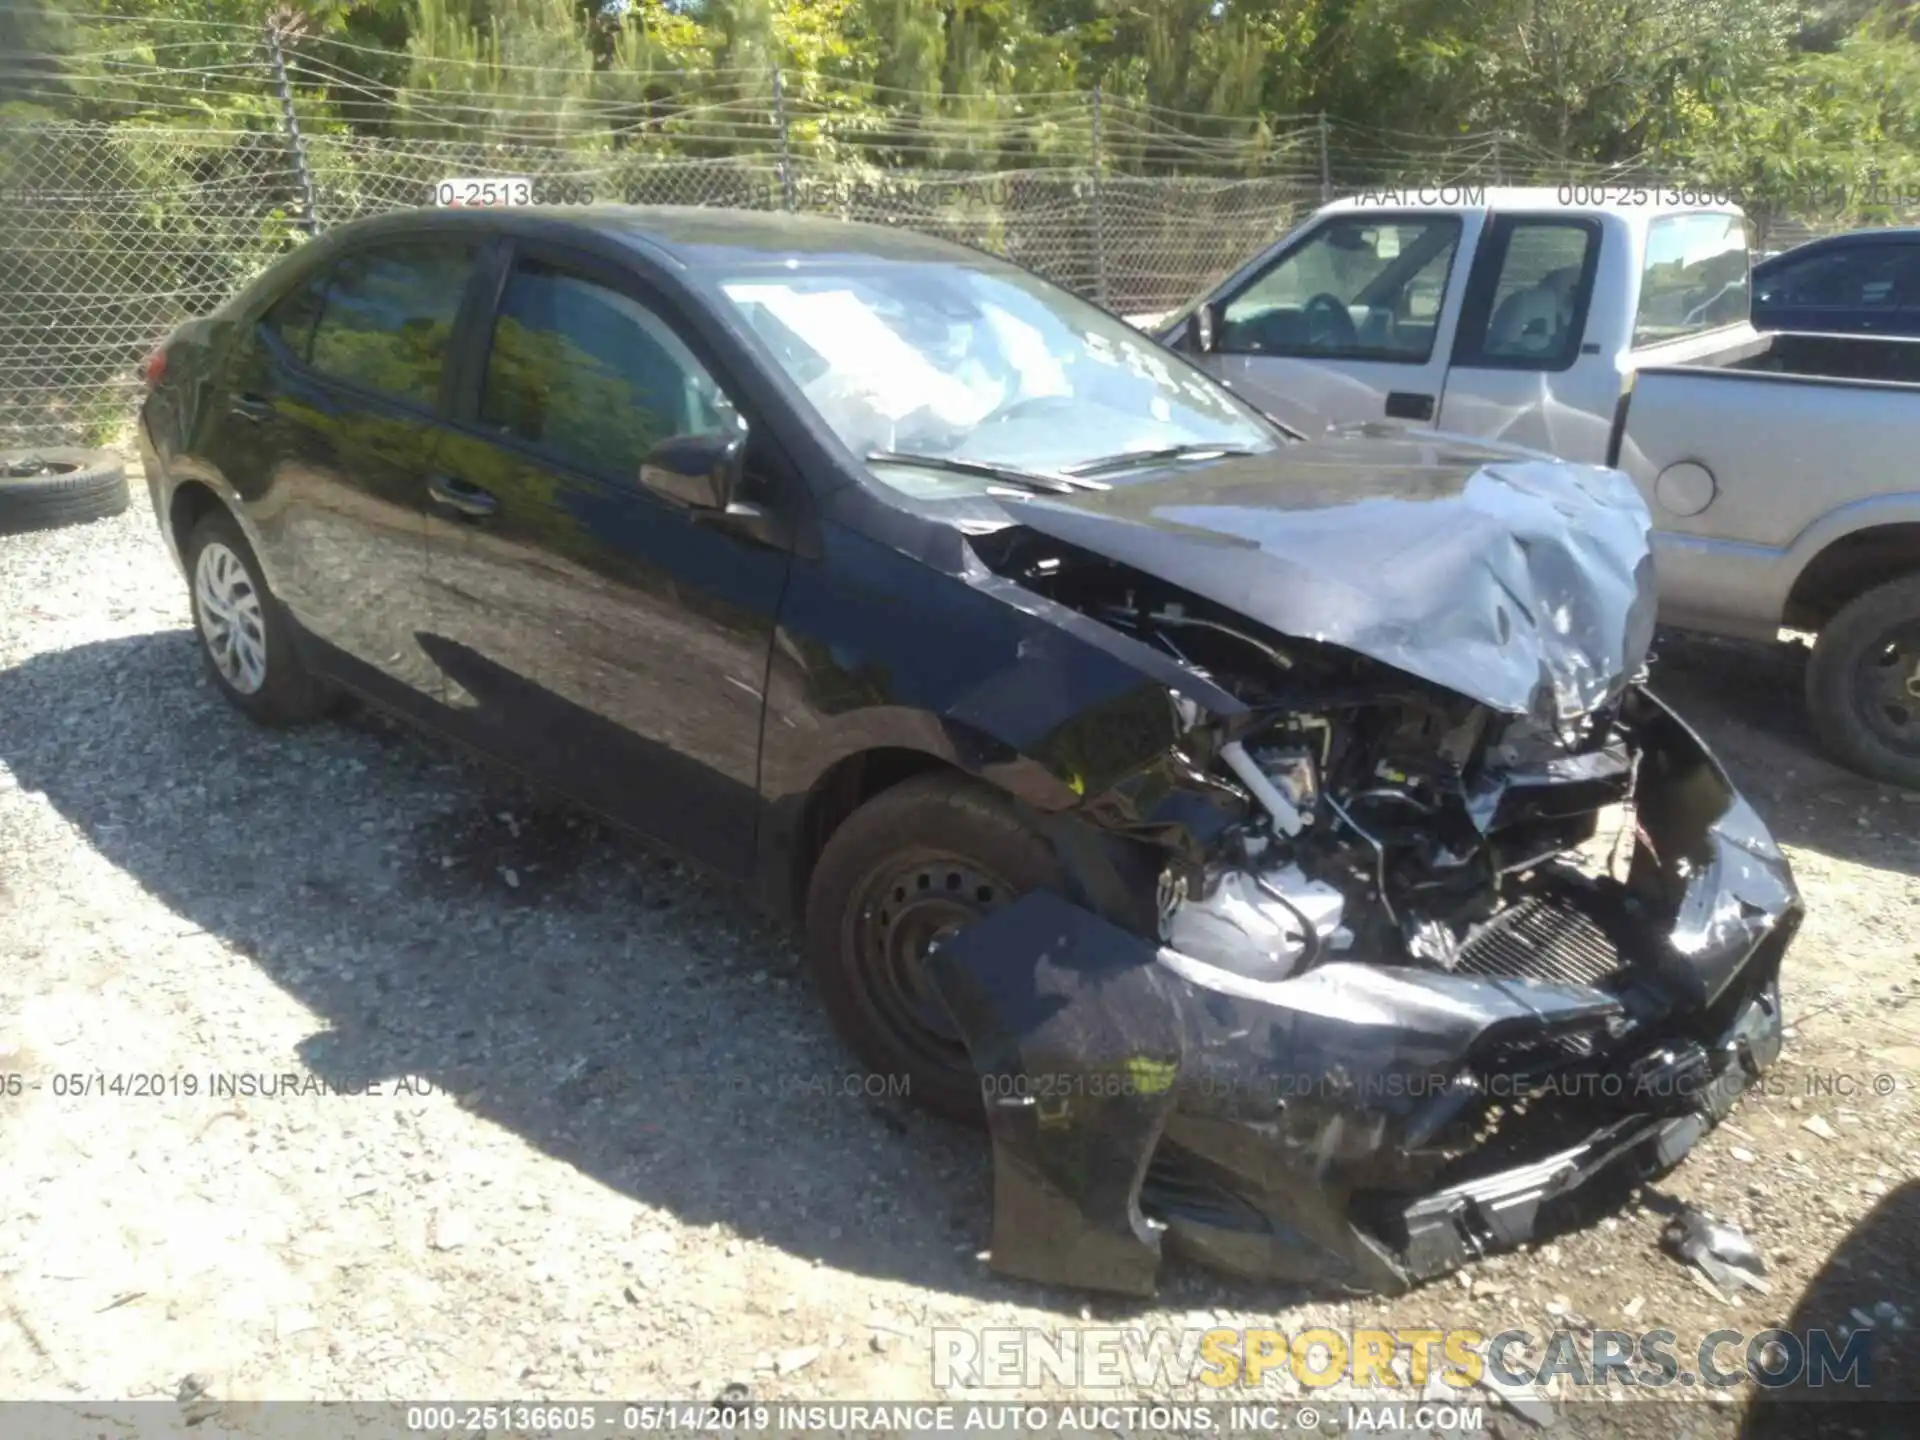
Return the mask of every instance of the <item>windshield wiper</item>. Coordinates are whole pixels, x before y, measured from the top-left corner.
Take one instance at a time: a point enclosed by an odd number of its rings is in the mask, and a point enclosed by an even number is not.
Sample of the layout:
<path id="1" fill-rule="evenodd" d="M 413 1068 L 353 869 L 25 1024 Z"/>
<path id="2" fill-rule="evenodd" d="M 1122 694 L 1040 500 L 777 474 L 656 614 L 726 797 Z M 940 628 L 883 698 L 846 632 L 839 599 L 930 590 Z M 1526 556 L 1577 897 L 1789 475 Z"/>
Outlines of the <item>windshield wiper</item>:
<path id="1" fill-rule="evenodd" d="M 1128 451 L 1069 467 L 1064 473 L 1075 478 L 1134 468 L 1141 465 L 1209 456 L 1243 456 L 1259 453 L 1246 447 L 1231 444 L 1192 442 L 1153 449 Z"/>
<path id="2" fill-rule="evenodd" d="M 1106 489 L 1105 484 L 1077 479 L 1065 474 L 1035 471 L 1009 465 L 950 456 L 891 451 L 877 451 L 866 455 L 867 462 L 916 466 L 1014 483 L 1042 493 L 1071 494 L 1090 489 Z"/>
<path id="3" fill-rule="evenodd" d="M 1305 441 L 1309 438 L 1307 434 L 1280 419 L 1269 412 L 1263 410 L 1259 412 L 1264 419 L 1289 439 L 1296 442 Z"/>

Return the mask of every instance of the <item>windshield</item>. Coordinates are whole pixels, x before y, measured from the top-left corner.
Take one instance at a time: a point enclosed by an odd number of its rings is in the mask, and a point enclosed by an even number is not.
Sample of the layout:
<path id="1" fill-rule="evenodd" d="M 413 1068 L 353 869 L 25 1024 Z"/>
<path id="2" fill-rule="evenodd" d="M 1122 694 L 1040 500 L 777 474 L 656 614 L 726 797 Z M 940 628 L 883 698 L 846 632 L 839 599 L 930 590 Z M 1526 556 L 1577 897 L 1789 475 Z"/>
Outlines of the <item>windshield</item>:
<path id="1" fill-rule="evenodd" d="M 1035 472 L 1066 472 L 1131 452 L 1273 449 L 1279 439 L 1252 409 L 1121 321 L 1057 288 L 1015 270 L 950 263 L 849 259 L 838 264 L 725 277 L 719 287 L 843 442 L 858 455 L 925 456 Z M 873 471 L 890 486 L 924 496 L 980 492 L 991 478 L 886 462 Z"/>

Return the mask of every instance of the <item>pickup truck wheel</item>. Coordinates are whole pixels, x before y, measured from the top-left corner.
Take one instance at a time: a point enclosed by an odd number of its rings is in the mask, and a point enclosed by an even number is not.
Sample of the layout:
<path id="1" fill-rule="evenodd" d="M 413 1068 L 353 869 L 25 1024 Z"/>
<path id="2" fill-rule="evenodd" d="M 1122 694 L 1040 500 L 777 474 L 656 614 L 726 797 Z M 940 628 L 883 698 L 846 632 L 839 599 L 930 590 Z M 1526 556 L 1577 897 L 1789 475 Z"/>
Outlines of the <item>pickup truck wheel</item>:
<path id="1" fill-rule="evenodd" d="M 1051 848 L 1000 794 L 972 780 L 943 774 L 917 777 L 881 793 L 850 816 L 831 836 L 814 870 L 807 899 L 806 940 L 810 967 L 829 1017 L 847 1045 L 877 1077 L 901 1081 L 913 1103 L 949 1118 L 978 1126 L 984 1120 L 981 1083 L 965 1043 L 930 983 L 925 959 L 932 949 L 975 920 L 1033 889 L 1062 885 L 1060 868 Z"/>
<path id="2" fill-rule="evenodd" d="M 1920 790 L 1920 574 L 1889 582 L 1854 599 L 1821 629 L 1807 672 L 1807 699 L 1811 720 L 1824 745 L 1842 762 L 1874 778 Z"/>

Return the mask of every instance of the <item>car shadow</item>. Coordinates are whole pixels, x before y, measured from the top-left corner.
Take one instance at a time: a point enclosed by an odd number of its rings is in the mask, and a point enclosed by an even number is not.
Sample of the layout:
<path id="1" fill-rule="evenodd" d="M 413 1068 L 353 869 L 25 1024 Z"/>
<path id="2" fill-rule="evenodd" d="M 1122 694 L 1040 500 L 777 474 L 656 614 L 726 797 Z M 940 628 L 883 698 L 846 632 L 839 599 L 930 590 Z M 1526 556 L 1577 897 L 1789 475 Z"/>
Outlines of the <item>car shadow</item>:
<path id="1" fill-rule="evenodd" d="M 1920 1229 L 1920 1180 L 1890 1192 L 1837 1245 L 1805 1289 L 1782 1328 L 1810 1355 L 1823 1346 L 1835 1358 L 1820 1375 L 1806 1359 L 1795 1365 L 1790 1348 L 1771 1361 L 1788 1383 L 1759 1391 L 1747 1409 L 1741 1440 L 1799 1440 L 1799 1436 L 1910 1434 L 1914 1407 L 1920 1400 L 1920 1253 L 1913 1240 Z M 1858 1357 L 1862 1368 L 1848 1374 L 1849 1360 Z"/>
<path id="2" fill-rule="evenodd" d="M 298 1048 L 313 1073 L 342 1089 L 411 1076 L 613 1190 L 698 1226 L 720 1226 L 843 1271 L 1068 1313 L 1136 1314 L 1140 1305 L 1005 1280 L 980 1263 L 992 1222 L 991 1162 L 985 1136 L 926 1116 L 861 1071 L 828 1029 L 785 928 L 754 916 L 738 892 L 564 805 L 534 796 L 503 771 L 365 710 L 291 733 L 262 729 L 235 713 L 203 677 L 192 632 L 180 630 L 110 640 L 37 655 L 0 674 L 0 757 L 22 789 L 40 793 L 87 841 L 184 920 L 243 954 L 324 1024 Z M 1161 1298 L 1221 1297 L 1220 1279 L 1170 1257 L 1161 1274 Z M 1273 1308 L 1302 1298 L 1278 1287 L 1234 1286 L 1235 1302 Z M 216 1069 L 274 1071 L 260 1056 L 208 1057 Z"/>
<path id="3" fill-rule="evenodd" d="M 407 1075 L 459 1096 L 463 1107 L 610 1188 L 695 1226 L 719 1225 L 837 1269 L 951 1293 L 1113 1318 L 1139 1312 L 1140 1304 L 1003 1280 L 976 1259 L 990 1240 L 993 1180 L 986 1138 L 915 1111 L 895 1089 L 864 1077 L 830 1031 L 799 968 L 793 935 L 749 912 L 738 892 L 442 743 L 365 711 L 295 732 L 265 731 L 233 712 L 203 678 L 192 633 L 179 629 L 41 653 L 0 674 L 0 756 L 22 788 L 39 793 L 101 853 L 192 926 L 219 937 L 325 1022 L 299 1049 L 312 1072 L 343 1089 Z M 1170 1256 L 1160 1272 L 1163 1302 L 1202 1297 L 1271 1312 L 1308 1297 L 1298 1288 L 1231 1283 Z M 220 1068 L 267 1068 L 252 1057 L 210 1057 Z M 1781 826 L 1789 842 L 1819 845 L 1808 831 Z M 1700 716 L 1711 744 L 1724 739 L 1711 714 Z M 1669 685 L 1683 715 L 1696 708 Z"/>
<path id="4" fill-rule="evenodd" d="M 1649 687 L 1697 729 L 1781 843 L 1880 870 L 1920 875 L 1920 795 L 1863 777 L 1826 757 L 1808 719 L 1804 699 L 1805 648 L 1797 645 L 1741 643 L 1683 632 L 1661 632 L 1654 650 Z"/>

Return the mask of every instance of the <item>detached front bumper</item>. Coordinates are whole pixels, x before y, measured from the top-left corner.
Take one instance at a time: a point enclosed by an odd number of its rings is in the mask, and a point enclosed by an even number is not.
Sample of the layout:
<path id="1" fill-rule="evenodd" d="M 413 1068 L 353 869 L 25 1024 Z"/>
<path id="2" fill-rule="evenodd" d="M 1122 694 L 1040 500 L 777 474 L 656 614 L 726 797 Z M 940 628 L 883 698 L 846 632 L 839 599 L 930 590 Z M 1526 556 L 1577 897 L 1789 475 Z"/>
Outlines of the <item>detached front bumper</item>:
<path id="1" fill-rule="evenodd" d="M 1638 844 L 1629 876 L 1545 897 L 1452 971 L 1341 960 L 1277 982 L 1257 982 L 1194 964 L 1049 893 L 1035 893 L 963 932 L 933 956 L 934 976 L 981 1073 L 995 1157 L 994 1267 L 1033 1280 L 1138 1294 L 1153 1293 L 1163 1242 L 1207 1265 L 1246 1277 L 1329 1283 L 1360 1291 L 1396 1291 L 1486 1254 L 1575 1226 L 1679 1161 L 1780 1052 L 1778 967 L 1802 914 L 1787 862 L 1696 735 L 1648 694 L 1634 692 L 1623 717 L 1639 737 Z"/>

